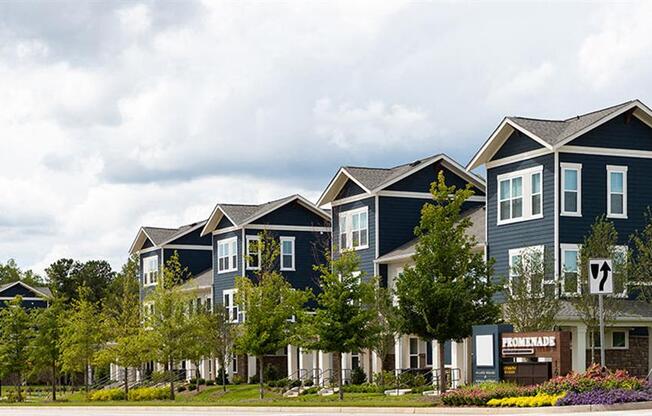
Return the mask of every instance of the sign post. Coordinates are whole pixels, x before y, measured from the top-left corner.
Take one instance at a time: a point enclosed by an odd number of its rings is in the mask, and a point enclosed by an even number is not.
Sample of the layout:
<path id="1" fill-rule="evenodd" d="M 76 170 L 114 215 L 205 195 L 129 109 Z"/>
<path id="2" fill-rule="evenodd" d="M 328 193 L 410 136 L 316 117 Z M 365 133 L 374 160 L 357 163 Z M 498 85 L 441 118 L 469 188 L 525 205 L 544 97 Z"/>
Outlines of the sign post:
<path id="1" fill-rule="evenodd" d="M 605 368 L 605 338 L 604 317 L 603 294 L 613 294 L 613 267 L 611 259 L 589 259 L 589 288 L 591 294 L 597 294 L 599 297 L 599 313 L 600 335 L 600 352 L 601 366 Z"/>

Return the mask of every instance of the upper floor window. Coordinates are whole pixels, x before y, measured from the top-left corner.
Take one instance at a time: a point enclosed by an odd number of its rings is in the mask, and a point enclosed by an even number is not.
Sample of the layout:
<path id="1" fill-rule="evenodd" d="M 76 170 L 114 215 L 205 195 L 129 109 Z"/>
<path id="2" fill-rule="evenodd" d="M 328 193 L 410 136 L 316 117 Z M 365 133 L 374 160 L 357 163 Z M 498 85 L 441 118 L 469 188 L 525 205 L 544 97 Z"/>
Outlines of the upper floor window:
<path id="1" fill-rule="evenodd" d="M 246 262 L 247 270 L 260 270 L 260 238 L 257 236 L 246 236 L 246 253 L 247 257 Z"/>
<path id="2" fill-rule="evenodd" d="M 218 254 L 217 258 L 218 268 L 218 273 L 228 272 L 233 271 L 237 271 L 237 239 L 236 237 L 218 241 L 217 245 L 218 247 Z"/>
<path id="3" fill-rule="evenodd" d="M 541 165 L 536 167 L 504 174 L 498 176 L 498 225 L 543 217 L 543 169 Z"/>
<path id="4" fill-rule="evenodd" d="M 561 209 L 561 214 L 569 216 L 581 216 L 581 164 L 567 163 L 561 163 L 562 178 L 561 183 L 562 188 Z"/>
<path id="5" fill-rule="evenodd" d="M 360 249 L 367 248 L 369 244 L 368 239 L 368 208 L 366 207 L 340 213 L 339 216 L 339 236 L 340 250 L 347 249 Z"/>
<path id="6" fill-rule="evenodd" d="M 281 262 L 280 267 L 281 271 L 295 271 L 295 237 L 280 237 L 281 258 Z"/>
<path id="7" fill-rule="evenodd" d="M 561 290 L 564 295 L 568 296 L 572 296 L 580 293 L 580 282 L 579 280 L 580 276 L 579 271 L 579 246 L 575 244 L 561 244 L 562 260 L 562 267 Z"/>
<path id="8" fill-rule="evenodd" d="M 607 216 L 611 218 L 627 218 L 627 166 L 619 166 L 607 165 Z"/>
<path id="9" fill-rule="evenodd" d="M 244 321 L 244 314 L 240 311 L 235 297 L 236 297 L 237 289 L 229 289 L 223 291 L 223 307 L 225 308 L 229 321 L 233 323 L 239 323 Z"/>
<path id="10" fill-rule="evenodd" d="M 151 256 L 143 259 L 143 286 L 155 285 L 158 281 L 159 267 L 159 260 L 158 256 Z"/>
<path id="11" fill-rule="evenodd" d="M 519 297 L 526 296 L 533 296 L 554 295 L 554 282 L 551 280 L 546 272 L 546 264 L 544 256 L 545 251 L 544 246 L 535 246 L 512 249 L 508 251 L 509 259 L 509 278 L 508 287 L 513 296 Z"/>

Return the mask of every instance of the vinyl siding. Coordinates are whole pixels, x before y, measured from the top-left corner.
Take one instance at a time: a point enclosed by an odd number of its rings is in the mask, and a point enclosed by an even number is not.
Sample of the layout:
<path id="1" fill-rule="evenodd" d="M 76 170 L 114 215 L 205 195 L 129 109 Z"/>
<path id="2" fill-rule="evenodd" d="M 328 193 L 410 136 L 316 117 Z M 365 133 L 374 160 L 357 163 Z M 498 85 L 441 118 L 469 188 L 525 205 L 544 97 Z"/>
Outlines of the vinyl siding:
<path id="1" fill-rule="evenodd" d="M 223 216 L 218 223 L 216 227 L 216 231 L 218 229 L 226 228 L 234 226 L 234 224 L 225 216 Z"/>
<path id="2" fill-rule="evenodd" d="M 146 238 L 141 249 L 146 249 L 154 246 L 150 239 L 148 238 Z"/>
<path id="3" fill-rule="evenodd" d="M 17 284 L 13 286 L 6 289 L 0 293 L 0 297 L 7 297 L 12 298 L 16 296 L 20 296 L 24 298 L 27 297 L 41 297 L 42 295 L 34 292 L 25 287 L 20 284 Z"/>
<path id="4" fill-rule="evenodd" d="M 202 237 L 201 232 L 203 227 L 199 227 L 199 228 L 170 242 L 169 244 L 180 245 L 203 245 L 209 247 L 211 246 L 211 238 L 210 234 Z"/>
<path id="5" fill-rule="evenodd" d="M 568 145 L 577 146 L 602 147 L 636 150 L 652 151 L 652 128 L 642 122 L 636 117 L 632 115 L 628 124 L 626 121 L 627 115 L 620 115 L 600 126 L 588 132 L 574 140 L 568 143 Z"/>
<path id="6" fill-rule="evenodd" d="M 212 267 L 212 252 L 208 250 L 178 249 L 163 249 L 164 259 L 164 265 L 173 256 L 175 251 L 178 253 L 179 261 L 182 268 L 187 268 L 191 276 L 196 276 L 204 272 Z"/>
<path id="7" fill-rule="evenodd" d="M 432 183 L 437 181 L 438 175 L 441 170 L 444 174 L 447 185 L 454 185 L 459 188 L 465 187 L 469 180 L 462 177 L 448 169 L 439 161 L 417 171 L 405 178 L 384 189 L 395 191 L 418 192 L 429 192 Z M 484 195 L 483 190 L 473 187 L 477 195 Z"/>
<path id="8" fill-rule="evenodd" d="M 267 214 L 252 223 L 257 224 L 270 224 L 285 225 L 308 226 L 330 227 L 330 222 L 327 220 L 311 211 L 296 201 L 294 201 L 277 209 Z"/>
<path id="9" fill-rule="evenodd" d="M 381 196 L 379 199 L 379 257 L 414 239 L 414 229 L 419 223 L 421 215 L 421 210 L 424 204 L 432 200 L 430 199 L 425 199 L 390 197 Z"/>
<path id="10" fill-rule="evenodd" d="M 217 304 L 222 302 L 222 294 L 223 290 L 231 289 L 235 287 L 235 278 L 242 275 L 242 229 L 237 230 L 213 236 L 213 254 L 212 258 L 214 295 L 213 303 Z M 218 273 L 217 263 L 218 259 L 217 253 L 218 241 L 225 240 L 236 236 L 238 242 L 237 245 L 237 270 L 232 272 L 222 273 Z"/>
<path id="11" fill-rule="evenodd" d="M 368 210 L 369 247 L 366 249 L 355 251 L 360 258 L 360 268 L 368 278 L 374 275 L 375 245 L 375 225 L 376 211 L 374 197 L 370 197 L 365 199 L 333 207 L 333 229 L 332 238 L 334 245 L 339 244 L 339 213 L 366 206 Z M 338 253 L 338 250 L 334 250 L 335 257 Z"/>
<path id="12" fill-rule="evenodd" d="M 507 276 L 509 267 L 508 251 L 512 249 L 538 245 L 544 245 L 547 255 L 553 255 L 554 249 L 554 156 L 552 154 L 489 169 L 487 175 L 488 196 L 487 201 L 487 225 L 488 243 L 487 248 L 488 258 L 495 258 L 494 273 L 496 280 Z M 497 226 L 497 175 L 537 166 L 543 165 L 543 217 L 544 218 Z M 501 301 L 500 295 L 497 300 Z"/>
<path id="13" fill-rule="evenodd" d="M 335 199 L 336 200 L 357 195 L 364 194 L 365 192 L 361 187 L 351 180 L 349 178 L 345 183 L 340 191 L 337 195 Z"/>
<path id="14" fill-rule="evenodd" d="M 494 155 L 491 160 L 496 160 L 515 155 L 543 148 L 543 146 L 519 131 L 514 131 L 510 136 Z"/>

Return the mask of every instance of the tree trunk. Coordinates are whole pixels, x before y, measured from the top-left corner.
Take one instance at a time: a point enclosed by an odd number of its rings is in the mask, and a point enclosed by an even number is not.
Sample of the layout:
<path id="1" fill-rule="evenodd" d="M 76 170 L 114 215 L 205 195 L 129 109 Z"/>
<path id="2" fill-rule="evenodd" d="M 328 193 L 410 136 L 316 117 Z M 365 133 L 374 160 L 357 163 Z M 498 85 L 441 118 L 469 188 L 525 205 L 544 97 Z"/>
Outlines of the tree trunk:
<path id="1" fill-rule="evenodd" d="M 259 367 L 259 398 L 262 400 L 264 397 L 264 386 L 263 381 L 264 383 L 263 376 L 263 356 L 259 356 L 261 357 L 258 357 Z"/>
<path id="2" fill-rule="evenodd" d="M 128 380 L 128 368 L 126 367 L 124 367 L 124 384 L 125 396 L 125 400 L 128 400 L 129 389 Z"/>
<path id="3" fill-rule="evenodd" d="M 369 374 L 368 381 L 370 385 L 371 383 L 372 385 L 374 376 L 373 371 L 373 354 L 371 349 L 369 349 L 368 352 L 369 359 L 368 360 L 368 372 Z"/>
<path id="4" fill-rule="evenodd" d="M 339 400 L 342 401 L 344 400 L 343 381 L 343 377 L 342 370 L 343 366 L 342 359 L 342 353 L 338 351 L 337 355 L 338 359 L 338 380 L 339 396 Z"/>
<path id="5" fill-rule="evenodd" d="M 439 370 L 440 374 L 439 379 L 439 390 L 442 395 L 447 389 L 447 381 L 445 363 L 445 342 L 439 341 Z"/>
<path id="6" fill-rule="evenodd" d="M 17 398 L 18 402 L 22 402 L 22 398 L 21 385 L 22 376 L 20 372 L 17 373 L 16 383 L 16 387 L 18 399 Z"/>
<path id="7" fill-rule="evenodd" d="M 89 368 L 88 359 L 85 360 L 84 373 L 84 382 L 86 395 L 90 394 L 89 393 Z"/>
<path id="8" fill-rule="evenodd" d="M 172 359 L 170 359 L 169 362 L 169 368 L 168 372 L 170 376 L 170 399 L 174 401 L 175 399 L 174 379 L 175 377 L 173 372 L 173 368 Z"/>
<path id="9" fill-rule="evenodd" d="M 53 360 L 52 365 L 52 401 L 56 401 L 56 394 L 57 380 L 56 361 Z M 1 392 L 0 395 L 1 397 Z"/>
<path id="10" fill-rule="evenodd" d="M 385 360 L 380 359 L 379 362 L 379 381 L 381 386 L 383 386 L 385 385 L 384 376 L 384 365 L 383 361 Z"/>
<path id="11" fill-rule="evenodd" d="M 220 364 L 222 369 L 222 377 L 223 391 L 225 392 L 227 391 L 226 382 L 226 355 L 224 360 L 221 360 Z"/>
<path id="12" fill-rule="evenodd" d="M 196 362 L 195 365 L 195 373 L 197 385 L 197 389 L 196 393 L 198 394 L 200 391 L 200 381 L 199 383 L 200 376 L 199 365 L 200 367 L 200 362 Z"/>

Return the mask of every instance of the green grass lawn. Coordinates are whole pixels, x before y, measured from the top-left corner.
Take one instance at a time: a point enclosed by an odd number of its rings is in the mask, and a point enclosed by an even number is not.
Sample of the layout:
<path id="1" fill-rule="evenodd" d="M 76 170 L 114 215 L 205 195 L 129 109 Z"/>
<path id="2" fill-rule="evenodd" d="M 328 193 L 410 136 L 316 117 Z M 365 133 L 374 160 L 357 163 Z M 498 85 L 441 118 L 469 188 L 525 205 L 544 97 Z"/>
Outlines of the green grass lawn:
<path id="1" fill-rule="evenodd" d="M 34 397 L 30 396 L 28 401 L 17 405 L 109 406 L 327 406 L 368 407 L 423 407 L 439 405 L 438 399 L 424 397 L 420 394 L 411 394 L 395 397 L 389 397 L 379 393 L 345 393 L 345 401 L 339 401 L 337 395 L 327 396 L 319 396 L 315 394 L 305 395 L 294 398 L 285 398 L 278 392 L 267 390 L 263 400 L 258 399 L 258 385 L 233 385 L 227 387 L 226 394 L 221 386 L 202 387 L 200 392 L 187 392 L 177 393 L 175 401 L 151 401 L 133 402 L 119 401 L 95 402 L 86 400 L 85 395 L 81 392 L 61 394 L 61 400 L 54 403 L 47 401 L 42 397 Z"/>

